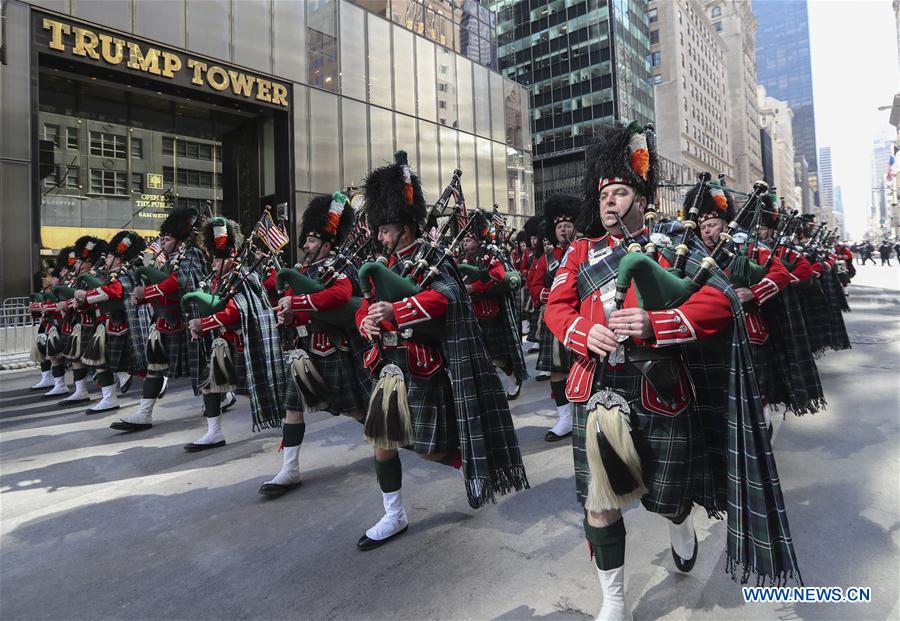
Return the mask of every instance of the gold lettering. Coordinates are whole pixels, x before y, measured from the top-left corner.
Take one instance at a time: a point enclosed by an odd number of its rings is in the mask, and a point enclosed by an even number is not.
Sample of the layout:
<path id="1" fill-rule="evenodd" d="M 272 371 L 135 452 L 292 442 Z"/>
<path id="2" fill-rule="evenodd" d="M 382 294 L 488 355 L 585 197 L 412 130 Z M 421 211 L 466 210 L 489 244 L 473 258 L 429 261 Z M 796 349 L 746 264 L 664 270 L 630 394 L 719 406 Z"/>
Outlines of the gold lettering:
<path id="1" fill-rule="evenodd" d="M 242 73 L 233 70 L 229 70 L 228 73 L 231 79 L 231 87 L 235 94 L 242 95 L 246 97 L 250 97 L 253 89 L 253 85 L 257 80 L 257 78 L 248 76 Z"/>
<path id="2" fill-rule="evenodd" d="M 122 39 L 114 38 L 105 34 L 100 34 L 99 37 L 101 44 L 101 51 L 104 61 L 110 64 L 116 65 L 122 62 L 124 55 L 123 51 L 125 43 Z M 113 43 L 115 46 L 115 50 L 113 53 Z"/>
<path id="3" fill-rule="evenodd" d="M 189 59 L 187 64 L 189 69 L 193 69 L 192 83 L 201 86 L 204 84 L 203 78 L 201 72 L 205 72 L 207 69 L 207 64 L 193 59 Z"/>
<path id="4" fill-rule="evenodd" d="M 257 99 L 261 101 L 271 101 L 271 94 L 270 90 L 272 83 L 268 80 L 260 78 L 257 81 Z"/>
<path id="5" fill-rule="evenodd" d="M 150 47 L 144 55 L 137 43 L 128 42 L 129 53 L 129 60 L 127 64 L 128 68 L 136 69 L 158 75 L 162 74 L 159 68 L 159 51 Z"/>
<path id="6" fill-rule="evenodd" d="M 218 66 L 214 65 L 209 68 L 207 75 L 207 81 L 212 88 L 219 91 L 225 90 L 229 85 L 229 77 L 226 71 Z"/>
<path id="7" fill-rule="evenodd" d="M 161 53 L 163 60 L 163 66 L 162 75 L 169 78 L 173 78 L 175 72 L 179 71 L 182 67 L 182 62 L 179 56 L 168 52 L 162 51 Z"/>
<path id="8" fill-rule="evenodd" d="M 273 82 L 272 87 L 273 91 L 271 100 L 273 104 L 279 105 L 287 107 L 288 106 L 287 97 L 287 89 L 285 85 Z"/>
<path id="9" fill-rule="evenodd" d="M 99 43 L 97 35 L 91 31 L 77 27 L 73 27 L 73 31 L 75 36 L 75 42 L 73 50 L 73 54 L 84 56 L 89 56 L 95 60 L 99 60 L 100 56 L 96 49 Z"/>
<path id="10" fill-rule="evenodd" d="M 62 35 L 64 34 L 68 35 L 72 32 L 70 26 L 57 21 L 44 18 L 42 24 L 44 29 L 50 30 L 51 34 L 51 39 L 49 45 L 50 48 L 60 51 L 65 51 L 65 46 L 62 41 Z"/>

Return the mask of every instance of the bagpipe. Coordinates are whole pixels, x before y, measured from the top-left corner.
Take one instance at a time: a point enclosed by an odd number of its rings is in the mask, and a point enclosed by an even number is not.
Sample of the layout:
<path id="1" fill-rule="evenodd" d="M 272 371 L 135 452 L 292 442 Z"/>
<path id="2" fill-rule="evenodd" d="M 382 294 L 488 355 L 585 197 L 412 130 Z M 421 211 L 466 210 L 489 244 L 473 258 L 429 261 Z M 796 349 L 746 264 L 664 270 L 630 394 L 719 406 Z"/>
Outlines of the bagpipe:
<path id="1" fill-rule="evenodd" d="M 172 274 L 177 273 L 180 265 L 190 248 L 198 246 L 197 238 L 203 225 L 212 215 L 212 201 L 206 201 L 204 211 L 193 218 L 191 229 L 186 238 L 180 245 L 177 251 L 168 263 L 168 267 L 161 268 L 155 267 L 155 258 L 146 265 L 139 266 L 134 270 L 135 282 L 143 282 L 158 285 Z M 155 254 L 159 256 L 162 250 Z"/>
<path id="2" fill-rule="evenodd" d="M 479 241 L 484 244 L 482 253 L 475 257 L 475 263 L 459 262 L 457 266 L 461 274 L 471 282 L 481 282 L 488 283 L 491 279 L 489 273 L 491 266 L 497 262 L 504 266 L 505 274 L 502 280 L 497 281 L 495 285 L 487 295 L 500 296 L 517 291 L 523 284 L 522 276 L 514 267 L 507 252 L 496 243 L 500 235 L 495 234 L 491 240 L 490 226 L 485 226 L 480 229 Z M 479 209 L 475 217 L 485 220 L 487 215 Z M 492 218 L 491 222 L 496 228 L 496 219 Z M 497 205 L 494 205 L 494 216 L 497 212 Z"/>
<path id="3" fill-rule="evenodd" d="M 285 292 L 289 287 L 294 295 L 318 293 L 332 286 L 342 272 L 348 267 L 355 264 L 362 255 L 371 245 L 372 237 L 364 225 L 365 209 L 364 205 L 355 210 L 353 226 L 347 238 L 323 261 L 323 272 L 317 277 L 308 276 L 301 272 L 302 265 L 294 268 L 281 268 L 276 275 L 276 286 L 279 292 Z M 339 308 L 321 311 L 315 311 L 314 316 L 325 324 L 344 329 L 355 327 L 355 315 L 361 304 L 362 298 L 353 296 Z M 342 200 L 353 208 L 357 197 L 361 199 L 362 195 L 358 194 L 352 199 L 337 191 L 332 198 Z"/>

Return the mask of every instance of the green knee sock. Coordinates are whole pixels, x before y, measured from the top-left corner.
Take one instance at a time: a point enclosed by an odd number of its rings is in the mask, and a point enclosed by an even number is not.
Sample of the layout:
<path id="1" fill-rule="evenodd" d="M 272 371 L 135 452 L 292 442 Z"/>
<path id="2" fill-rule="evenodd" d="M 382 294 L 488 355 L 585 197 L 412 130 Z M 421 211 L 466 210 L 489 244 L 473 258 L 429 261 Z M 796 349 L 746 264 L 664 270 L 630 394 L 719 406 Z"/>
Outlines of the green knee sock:
<path id="1" fill-rule="evenodd" d="M 203 395 L 204 412 L 204 416 L 208 418 L 213 418 L 218 417 L 221 413 L 222 393 L 208 393 Z"/>
<path id="2" fill-rule="evenodd" d="M 596 565 L 601 570 L 609 570 L 624 566 L 626 538 L 626 532 L 623 519 L 621 517 L 618 521 L 606 527 L 596 527 L 589 524 L 586 518 L 583 523 L 586 537 L 592 548 Z"/>
<path id="3" fill-rule="evenodd" d="M 112 371 L 106 370 L 99 372 L 96 376 L 100 386 L 105 387 L 110 386 L 114 384 L 114 377 Z"/>
<path id="4" fill-rule="evenodd" d="M 142 398 L 147 399 L 157 399 L 158 396 L 162 389 L 163 383 L 163 377 L 146 377 L 143 383 L 142 390 Z"/>
<path id="5" fill-rule="evenodd" d="M 402 483 L 402 471 L 401 462 L 398 454 L 391 459 L 386 461 L 375 461 L 376 475 L 382 492 L 387 493 L 395 492 L 401 489 Z"/>
<path id="6" fill-rule="evenodd" d="M 65 365 L 57 365 L 51 367 L 51 373 L 54 378 L 59 378 L 65 376 Z"/>
<path id="7" fill-rule="evenodd" d="M 83 368 L 77 368 L 73 369 L 73 380 L 77 382 L 86 378 L 88 372 L 87 368 L 81 367 Z"/>
<path id="8" fill-rule="evenodd" d="M 49 360 L 45 360 L 45 361 L 40 363 L 40 369 L 42 372 L 46 372 L 51 370 L 52 364 Z"/>

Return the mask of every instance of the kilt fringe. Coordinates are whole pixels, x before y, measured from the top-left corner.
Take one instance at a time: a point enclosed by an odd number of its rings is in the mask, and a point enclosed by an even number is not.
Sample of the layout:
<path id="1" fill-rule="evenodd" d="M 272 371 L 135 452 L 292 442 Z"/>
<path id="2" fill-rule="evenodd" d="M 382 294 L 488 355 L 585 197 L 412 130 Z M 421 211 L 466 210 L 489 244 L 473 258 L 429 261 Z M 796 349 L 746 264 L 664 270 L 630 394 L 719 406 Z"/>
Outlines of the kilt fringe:
<path id="1" fill-rule="evenodd" d="M 36 363 L 41 364 L 47 360 L 47 343 L 48 339 L 46 333 L 37 334 L 32 347 L 30 355 L 30 360 Z"/>
<path id="2" fill-rule="evenodd" d="M 76 324 L 73 329 L 67 350 L 63 354 L 65 358 L 72 360 L 78 360 L 82 353 L 82 328 L 81 324 Z"/>
<path id="3" fill-rule="evenodd" d="M 207 386 L 212 393 L 223 393 L 236 391 L 237 383 L 237 376 L 227 341 L 221 337 L 217 337 L 212 342 L 210 358 L 210 372 Z"/>
<path id="4" fill-rule="evenodd" d="M 161 336 L 155 325 L 150 328 L 148 341 L 146 345 L 147 371 L 166 371 L 169 367 L 169 362 Z"/>
<path id="5" fill-rule="evenodd" d="M 513 465 L 500 468 L 496 468 L 491 471 L 490 479 L 480 478 L 473 480 L 467 479 L 465 484 L 468 502 L 471 508 L 478 509 L 490 503 L 496 503 L 496 495 L 505 495 L 513 490 L 520 491 L 528 488 L 529 486 L 525 470 L 523 465 Z"/>
<path id="6" fill-rule="evenodd" d="M 328 389 L 321 375 L 312 362 L 308 353 L 302 349 L 292 352 L 289 361 L 289 370 L 299 392 L 304 413 L 318 411 L 328 404 Z"/>
<path id="7" fill-rule="evenodd" d="M 56 326 L 51 326 L 47 332 L 46 351 L 47 357 L 54 357 L 62 354 L 62 341 L 60 337 L 59 332 Z"/>
<path id="8" fill-rule="evenodd" d="M 630 427 L 623 412 L 616 406 L 609 408 L 599 404 L 588 412 L 585 443 L 590 473 L 590 482 L 585 506 L 586 510 L 598 512 L 621 508 L 642 497 L 647 491 L 641 475 L 641 462 L 632 439 Z"/>
<path id="9" fill-rule="evenodd" d="M 86 365 L 93 367 L 102 367 L 106 365 L 106 339 L 107 334 L 105 326 L 101 323 L 96 329 L 94 334 L 83 355 L 81 361 Z"/>
<path id="10" fill-rule="evenodd" d="M 410 410 L 407 398 L 407 387 L 402 371 L 396 365 L 390 364 L 382 369 L 371 398 L 364 431 L 367 442 L 374 443 L 375 447 L 386 450 L 400 448 L 414 443 Z"/>

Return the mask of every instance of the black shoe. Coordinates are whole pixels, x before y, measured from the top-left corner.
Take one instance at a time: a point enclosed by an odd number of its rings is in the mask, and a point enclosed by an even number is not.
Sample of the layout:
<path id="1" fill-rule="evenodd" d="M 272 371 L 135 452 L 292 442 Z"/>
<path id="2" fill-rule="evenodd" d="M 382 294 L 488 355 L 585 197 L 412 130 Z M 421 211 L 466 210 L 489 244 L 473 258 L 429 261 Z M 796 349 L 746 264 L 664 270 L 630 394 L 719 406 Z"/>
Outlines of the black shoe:
<path id="1" fill-rule="evenodd" d="M 302 480 L 296 483 L 284 485 L 280 484 L 268 483 L 263 484 L 259 489 L 259 493 L 269 498 L 276 498 L 293 489 L 302 485 Z"/>
<path id="2" fill-rule="evenodd" d="M 571 431 L 563 435 L 559 435 L 551 430 L 546 433 L 544 439 L 548 442 L 556 442 L 562 440 L 571 436 L 572 435 Z"/>
<path id="3" fill-rule="evenodd" d="M 369 551 L 377 548 L 397 537 L 407 532 L 409 526 L 405 526 L 401 530 L 386 538 L 381 540 L 373 540 L 364 535 L 358 540 L 357 545 L 358 549 L 362 551 Z"/>
<path id="4" fill-rule="evenodd" d="M 100 410 L 93 410 L 89 408 L 85 410 L 85 415 L 91 415 L 100 414 L 116 410 L 120 408 L 120 405 L 116 405 L 111 407 Z"/>
<path id="5" fill-rule="evenodd" d="M 159 399 L 163 398 L 167 390 L 169 381 L 168 377 L 163 376 L 163 384 L 159 394 L 158 393 L 157 399 Z"/>
<path id="6" fill-rule="evenodd" d="M 134 432 L 146 430 L 152 428 L 152 424 L 149 423 L 145 424 L 132 423 L 124 420 L 114 422 L 110 425 L 110 429 L 126 432 Z"/>
<path id="7" fill-rule="evenodd" d="M 62 400 L 57 403 L 58 406 L 63 407 L 67 407 L 71 405 L 77 405 L 81 404 L 88 403 L 92 400 L 89 396 L 84 398 L 75 400 Z"/>
<path id="8" fill-rule="evenodd" d="M 202 444 L 190 443 L 184 446 L 184 451 L 191 453 L 199 452 L 220 447 L 226 445 L 225 440 L 217 442 L 208 444 Z"/>
<path id="9" fill-rule="evenodd" d="M 522 382 L 518 382 L 517 384 L 515 393 L 511 394 L 507 393 L 506 396 L 507 396 L 507 400 L 510 401 L 516 400 L 519 396 L 521 391 Z"/>
<path id="10" fill-rule="evenodd" d="M 230 395 L 230 400 L 226 401 L 224 397 L 221 407 L 221 412 L 223 413 L 236 404 L 236 395 L 232 392 L 230 392 L 225 396 Z"/>
<path id="11" fill-rule="evenodd" d="M 536 375 L 535 380 L 538 381 L 546 381 L 550 380 L 550 375 L 548 374 L 542 374 L 540 373 Z"/>
<path id="12" fill-rule="evenodd" d="M 699 547 L 698 540 L 695 531 L 694 536 L 694 547 L 693 556 L 689 559 L 685 560 L 680 557 L 670 545 L 670 547 L 672 554 L 673 560 L 677 569 L 683 573 L 687 573 L 691 571 L 697 559 Z"/>
<path id="13" fill-rule="evenodd" d="M 120 390 L 120 394 L 125 394 L 129 390 L 132 385 L 132 382 L 134 377 L 133 375 L 129 375 L 129 377 L 126 381 L 121 387 Z"/>

